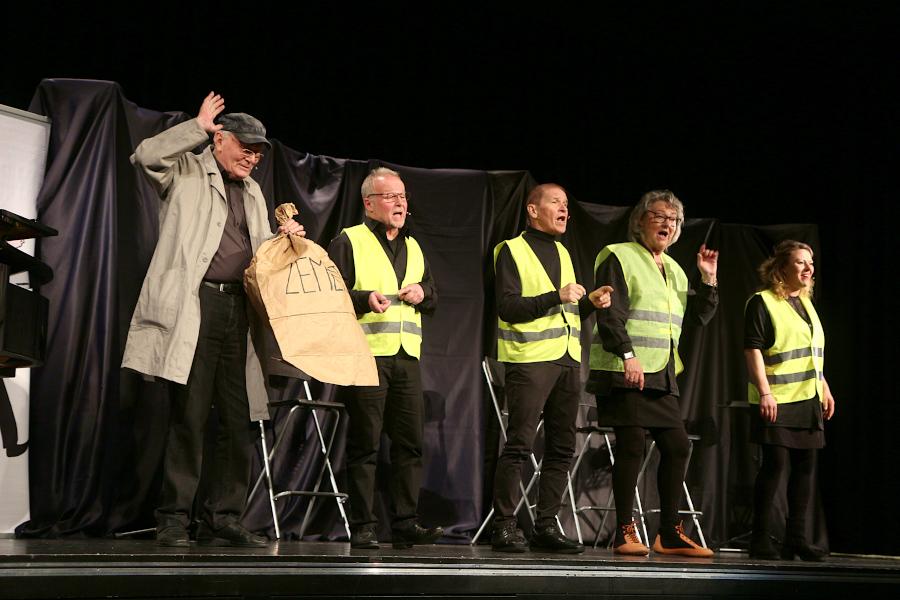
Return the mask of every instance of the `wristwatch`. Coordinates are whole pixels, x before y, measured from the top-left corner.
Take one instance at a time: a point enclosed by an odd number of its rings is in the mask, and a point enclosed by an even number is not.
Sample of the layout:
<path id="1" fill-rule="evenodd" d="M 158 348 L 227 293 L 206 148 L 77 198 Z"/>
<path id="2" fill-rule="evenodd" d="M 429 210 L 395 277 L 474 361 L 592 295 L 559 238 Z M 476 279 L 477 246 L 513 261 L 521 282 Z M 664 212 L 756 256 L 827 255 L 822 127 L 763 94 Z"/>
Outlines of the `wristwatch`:
<path id="1" fill-rule="evenodd" d="M 623 360 L 632 359 L 630 358 L 635 358 L 635 355 L 633 351 L 628 351 L 623 354 Z"/>

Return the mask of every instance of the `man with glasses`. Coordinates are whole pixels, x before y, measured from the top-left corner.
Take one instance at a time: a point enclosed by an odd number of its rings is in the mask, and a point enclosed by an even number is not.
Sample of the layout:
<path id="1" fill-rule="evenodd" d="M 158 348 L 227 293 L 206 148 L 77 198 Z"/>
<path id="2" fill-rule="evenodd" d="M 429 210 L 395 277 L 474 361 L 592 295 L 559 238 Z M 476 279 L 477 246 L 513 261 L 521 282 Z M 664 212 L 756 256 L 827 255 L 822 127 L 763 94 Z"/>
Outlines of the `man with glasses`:
<path id="1" fill-rule="evenodd" d="M 346 404 L 349 417 L 347 444 L 347 468 L 349 481 L 351 540 L 352 548 L 377 549 L 377 518 L 374 511 L 376 465 L 382 431 L 390 438 L 391 475 L 389 488 L 393 507 L 392 524 L 392 543 L 396 549 L 431 543 L 443 535 L 441 527 L 426 528 L 419 525 L 417 510 L 423 464 L 423 401 L 419 362 L 422 333 L 421 313 L 433 313 L 437 302 L 437 291 L 428 264 L 418 243 L 407 231 L 408 199 L 404 183 L 397 172 L 383 167 L 371 171 L 362 184 L 361 191 L 365 212 L 364 223 L 346 229 L 331 242 L 327 251 L 345 279 L 359 321 L 376 361 L 380 385 L 354 388 Z"/>
<path id="2" fill-rule="evenodd" d="M 616 290 L 610 308 L 596 311 L 596 327 L 590 352 L 590 374 L 587 390 L 596 394 L 599 425 L 614 427 L 616 443 L 613 483 L 617 523 L 613 547 L 616 554 L 641 556 L 649 554 L 648 540 L 640 540 L 632 516 L 635 485 L 643 457 L 646 431 L 653 437 L 660 452 L 657 484 L 660 501 L 660 530 L 652 546 L 653 552 L 700 558 L 710 557 L 714 552 L 696 544 L 686 535 L 678 518 L 678 509 L 689 450 L 689 441 L 682 421 L 676 377 L 683 369 L 678 350 L 683 322 L 704 325 L 714 316 L 718 301 L 716 282 L 718 253 L 701 245 L 695 260 L 703 282 L 695 294 L 690 295 L 687 275 L 666 251 L 680 236 L 684 219 L 683 204 L 670 190 L 646 192 L 631 213 L 629 221 L 629 242 L 604 247 L 595 259 L 595 282 L 610 285 Z"/>
<path id="3" fill-rule="evenodd" d="M 158 545 L 187 547 L 191 511 L 200 481 L 204 434 L 211 406 L 216 405 L 219 423 L 214 452 L 206 458 L 209 475 L 196 538 L 201 545 L 263 547 L 269 540 L 246 530 L 239 522 L 246 500 L 250 467 L 251 421 L 267 417 L 267 398 L 260 365 L 248 336 L 248 308 L 243 291 L 243 274 L 259 245 L 272 235 L 267 206 L 259 185 L 250 176 L 269 144 L 262 122 L 242 112 L 221 115 L 225 99 L 211 91 L 201 104 L 198 116 L 141 142 L 131 160 L 141 168 L 161 200 L 159 239 L 149 266 L 131 322 L 122 366 L 150 377 L 171 381 L 171 416 L 165 452 L 163 482 L 156 516 Z M 279 229 L 284 233 L 305 235 L 300 224 L 290 221 Z M 208 141 L 211 134 L 213 143 L 198 155 L 191 150 Z"/>

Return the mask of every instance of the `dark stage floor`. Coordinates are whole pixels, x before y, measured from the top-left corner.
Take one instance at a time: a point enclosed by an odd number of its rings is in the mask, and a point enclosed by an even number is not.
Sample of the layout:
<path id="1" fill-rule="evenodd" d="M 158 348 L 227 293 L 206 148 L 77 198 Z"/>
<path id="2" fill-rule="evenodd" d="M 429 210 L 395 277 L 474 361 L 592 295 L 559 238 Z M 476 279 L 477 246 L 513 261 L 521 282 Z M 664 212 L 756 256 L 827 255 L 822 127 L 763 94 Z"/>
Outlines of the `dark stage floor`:
<path id="1" fill-rule="evenodd" d="M 401 596 L 440 597 L 498 597 L 666 598 L 697 597 L 764 598 L 894 598 L 900 591 L 900 559 L 833 556 L 824 563 L 753 561 L 740 554 L 722 554 L 706 561 L 655 556 L 644 558 L 615 557 L 609 550 L 591 550 L 576 556 L 541 554 L 503 555 L 483 546 L 436 545 L 404 550 L 351 551 L 347 543 L 280 542 L 265 549 L 213 549 L 193 545 L 187 549 L 158 548 L 152 540 L 0 540 L 0 598 L 199 598 L 203 597 L 270 598 Z"/>

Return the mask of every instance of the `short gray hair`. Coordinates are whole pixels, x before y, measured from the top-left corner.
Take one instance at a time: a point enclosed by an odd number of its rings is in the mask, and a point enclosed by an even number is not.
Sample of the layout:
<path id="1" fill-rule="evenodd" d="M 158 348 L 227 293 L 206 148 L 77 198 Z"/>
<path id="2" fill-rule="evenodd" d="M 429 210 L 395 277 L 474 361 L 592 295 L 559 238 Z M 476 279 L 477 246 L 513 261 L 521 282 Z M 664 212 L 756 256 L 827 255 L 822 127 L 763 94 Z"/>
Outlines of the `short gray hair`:
<path id="1" fill-rule="evenodd" d="M 680 237 L 684 220 L 684 208 L 682 202 L 669 190 L 654 190 L 644 194 L 630 213 L 628 229 L 628 236 L 631 241 L 639 243 L 642 241 L 642 230 L 640 224 L 640 220 L 650 209 L 653 204 L 660 201 L 664 202 L 676 211 L 678 220 L 671 244 L 674 244 Z"/>
<path id="2" fill-rule="evenodd" d="M 399 178 L 401 177 L 398 172 L 385 167 L 378 167 L 370 171 L 370 172 L 364 180 L 361 187 L 361 194 L 363 199 L 374 193 L 374 180 L 379 177 L 393 176 Z"/>

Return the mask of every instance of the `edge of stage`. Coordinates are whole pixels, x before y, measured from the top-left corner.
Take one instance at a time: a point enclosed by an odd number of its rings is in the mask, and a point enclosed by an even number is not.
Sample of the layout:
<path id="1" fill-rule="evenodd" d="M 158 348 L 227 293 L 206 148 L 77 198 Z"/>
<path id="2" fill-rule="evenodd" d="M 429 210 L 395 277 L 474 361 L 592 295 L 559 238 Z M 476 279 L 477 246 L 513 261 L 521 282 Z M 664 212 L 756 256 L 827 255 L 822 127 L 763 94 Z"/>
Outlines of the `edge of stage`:
<path id="1" fill-rule="evenodd" d="M 703 560 L 653 555 L 647 558 L 618 557 L 606 549 L 588 549 L 582 556 L 529 553 L 515 555 L 496 553 L 487 546 L 450 545 L 419 546 L 408 550 L 393 550 L 388 543 L 379 550 L 351 550 L 346 542 L 279 542 L 263 549 L 208 548 L 193 544 L 188 548 L 160 548 L 151 540 L 94 539 L 22 540 L 0 538 L 0 598 L 86 598 L 109 597 L 136 598 L 232 597 L 265 598 L 402 596 L 460 597 L 540 596 L 547 599 L 566 596 L 601 598 L 628 597 L 656 598 L 698 596 L 822 598 L 827 597 L 894 597 L 900 587 L 900 558 L 833 555 L 821 563 L 749 560 L 744 554 L 724 552 Z"/>

